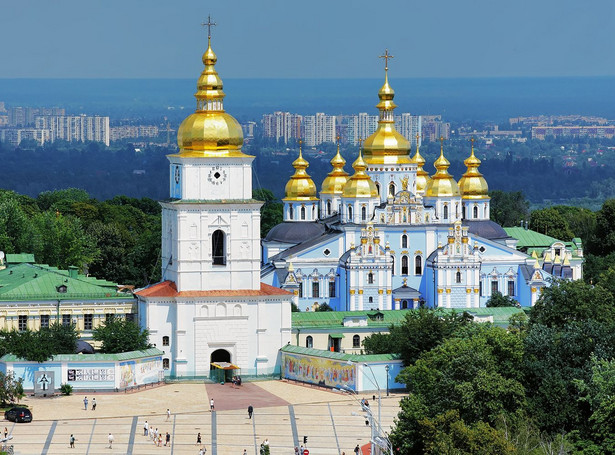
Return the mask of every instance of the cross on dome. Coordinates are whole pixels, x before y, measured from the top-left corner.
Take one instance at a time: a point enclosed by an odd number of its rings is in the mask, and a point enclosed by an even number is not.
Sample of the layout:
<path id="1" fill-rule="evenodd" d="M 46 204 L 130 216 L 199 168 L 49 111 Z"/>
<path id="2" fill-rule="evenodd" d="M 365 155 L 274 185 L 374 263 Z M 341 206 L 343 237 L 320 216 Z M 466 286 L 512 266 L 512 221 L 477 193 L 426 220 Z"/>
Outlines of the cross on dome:
<path id="1" fill-rule="evenodd" d="M 388 60 L 393 58 L 395 57 L 388 53 L 388 49 L 385 49 L 385 51 L 384 55 L 379 56 L 379 58 L 384 58 L 385 60 L 385 71 L 388 71 Z"/>
<path id="2" fill-rule="evenodd" d="M 204 27 L 206 26 L 208 30 L 208 40 L 212 39 L 211 38 L 211 27 L 213 26 L 217 26 L 217 23 L 211 21 L 211 17 L 209 14 L 208 17 L 207 22 L 204 22 L 200 24 Z"/>

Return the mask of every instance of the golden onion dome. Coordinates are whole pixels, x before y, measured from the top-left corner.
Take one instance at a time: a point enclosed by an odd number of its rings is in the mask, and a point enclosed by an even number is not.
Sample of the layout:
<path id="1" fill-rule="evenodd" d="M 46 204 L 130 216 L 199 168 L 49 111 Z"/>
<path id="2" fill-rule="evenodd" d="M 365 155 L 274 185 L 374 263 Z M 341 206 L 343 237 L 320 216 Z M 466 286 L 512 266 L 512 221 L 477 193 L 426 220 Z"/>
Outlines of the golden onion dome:
<path id="1" fill-rule="evenodd" d="M 416 138 L 416 142 L 417 146 L 415 155 L 413 156 L 412 161 L 417 165 L 416 178 L 416 192 L 419 194 L 423 194 L 427 186 L 431 179 L 427 171 L 426 172 L 423 168 L 426 162 L 424 158 L 420 155 L 419 146 L 419 136 L 417 133 Z"/>
<path id="2" fill-rule="evenodd" d="M 409 156 L 410 144 L 408 140 L 395 129 L 394 122 L 394 115 L 393 111 L 397 107 L 393 101 L 395 92 L 390 85 L 388 79 L 388 59 L 393 57 L 389 55 L 387 50 L 382 57 L 386 59 L 385 68 L 385 81 L 378 93 L 380 101 L 376 106 L 379 110 L 379 117 L 378 126 L 375 132 L 366 139 L 363 145 L 363 152 L 365 156 L 365 161 L 369 164 L 410 164 L 411 160 Z"/>
<path id="3" fill-rule="evenodd" d="M 434 166 L 436 169 L 436 173 L 432 176 L 425 189 L 425 197 L 449 197 L 460 196 L 459 186 L 456 181 L 448 172 L 448 169 L 451 163 L 444 157 L 443 150 L 443 139 L 441 136 L 441 152 L 439 158 L 434 162 Z"/>
<path id="4" fill-rule="evenodd" d="M 340 146 L 338 140 L 337 148 L 337 152 L 334 157 L 330 161 L 331 166 L 332 164 L 333 169 L 324 180 L 321 187 L 321 194 L 342 194 L 344 187 L 348 180 L 348 173 L 344 171 L 344 166 L 346 162 L 340 153 Z"/>
<path id="5" fill-rule="evenodd" d="M 463 163 L 467 166 L 467 170 L 459 181 L 459 186 L 462 198 L 467 200 L 488 198 L 488 185 L 484 177 L 478 170 L 478 168 L 481 162 L 474 154 L 474 139 L 472 139 L 471 154 Z"/>
<path id="6" fill-rule="evenodd" d="M 348 180 L 343 189 L 343 197 L 348 198 L 373 197 L 378 197 L 378 190 L 371 178 L 365 171 L 367 169 L 367 165 L 362 156 L 361 149 L 359 155 L 353 164 L 355 172 Z"/>
<path id="7" fill-rule="evenodd" d="M 223 91 L 223 84 L 215 68 L 217 57 L 211 47 L 211 39 L 208 38 L 208 47 L 202 58 L 205 67 L 198 80 L 195 96 L 197 103 L 196 111 L 185 119 L 178 129 L 177 140 L 181 156 L 207 157 L 224 156 L 246 156 L 240 151 L 243 144 L 243 133 L 240 125 L 236 119 L 224 111 L 223 102 L 225 95 Z"/>
<path id="8" fill-rule="evenodd" d="M 300 143 L 299 156 L 292 164 L 295 169 L 295 173 L 290 178 L 285 187 L 285 196 L 284 201 L 293 200 L 300 201 L 313 200 L 317 200 L 316 195 L 317 190 L 315 184 L 306 171 L 309 164 L 302 156 L 301 144 Z"/>

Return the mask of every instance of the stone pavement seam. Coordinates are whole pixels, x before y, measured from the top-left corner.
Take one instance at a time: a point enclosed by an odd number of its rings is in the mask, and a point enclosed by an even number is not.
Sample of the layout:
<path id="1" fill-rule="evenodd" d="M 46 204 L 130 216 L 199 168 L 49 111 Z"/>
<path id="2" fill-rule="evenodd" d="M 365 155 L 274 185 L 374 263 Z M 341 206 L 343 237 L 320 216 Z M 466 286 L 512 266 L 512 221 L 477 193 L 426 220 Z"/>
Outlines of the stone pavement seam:
<path id="1" fill-rule="evenodd" d="M 211 429 L 212 433 L 211 440 L 212 451 L 212 455 L 217 455 L 217 423 L 216 412 L 214 409 L 211 413 Z"/>
<path id="2" fill-rule="evenodd" d="M 86 451 L 86 455 L 89 454 L 91 444 L 95 429 L 97 421 L 97 419 L 94 419 L 92 429 L 88 443 L 87 449 Z"/>
<path id="3" fill-rule="evenodd" d="M 127 451 L 127 455 L 132 455 L 134 446 L 136 431 L 138 420 L 138 416 L 134 416 L 132 421 Z"/>
<path id="4" fill-rule="evenodd" d="M 331 419 L 332 426 L 335 437 L 337 447 L 338 451 L 338 454 L 341 454 L 341 450 L 340 448 L 339 441 L 335 424 L 330 403 L 327 403 Z"/>
<path id="5" fill-rule="evenodd" d="M 255 425 L 255 413 L 253 412 L 252 418 L 251 418 L 253 426 L 253 434 L 255 455 L 259 455 L 258 449 L 257 446 L 257 441 Z"/>
<path id="6" fill-rule="evenodd" d="M 58 420 L 54 420 L 52 424 L 46 439 L 45 444 L 41 453 L 41 455 L 46 455 L 48 452 L 57 424 Z"/>
<path id="7" fill-rule="evenodd" d="M 294 444 L 295 448 L 299 446 L 298 430 L 297 429 L 295 416 L 294 409 L 293 405 L 288 405 L 288 407 L 290 418 L 291 428 L 293 436 Z"/>
<path id="8" fill-rule="evenodd" d="M 176 414 L 174 414 L 173 417 L 173 423 L 171 437 L 171 442 L 170 440 L 171 448 L 171 455 L 173 455 L 174 451 L 175 434 L 176 424 Z"/>

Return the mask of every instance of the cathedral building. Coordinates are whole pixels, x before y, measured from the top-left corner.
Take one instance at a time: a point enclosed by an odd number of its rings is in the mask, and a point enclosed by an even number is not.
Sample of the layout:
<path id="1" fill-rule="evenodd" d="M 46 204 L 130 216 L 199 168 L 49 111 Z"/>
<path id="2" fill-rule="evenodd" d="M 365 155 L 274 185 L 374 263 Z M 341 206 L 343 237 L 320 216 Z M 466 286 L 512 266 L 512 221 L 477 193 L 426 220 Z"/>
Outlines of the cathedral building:
<path id="1" fill-rule="evenodd" d="M 434 164 L 436 171 L 431 177 L 423 168 L 425 161 L 417 147 L 412 157 L 410 142 L 395 129 L 394 92 L 388 80 L 388 65 L 385 65 L 384 83 L 378 94 L 379 120 L 377 130 L 364 141 L 352 166 L 352 176 L 344 169 L 346 162 L 338 150 L 330 162 L 332 169 L 322 183 L 320 195 L 307 171 L 309 164 L 301 154 L 293 164 L 295 171 L 287 185 L 284 201 L 284 221 L 272 229 L 262 243 L 263 252 L 262 281 L 296 293 L 301 311 L 311 310 L 323 302 L 339 311 L 384 310 L 410 309 L 422 305 L 445 308 L 477 308 L 485 306 L 489 298 L 497 292 L 516 300 L 523 306 L 532 306 L 553 277 L 580 279 L 583 260 L 564 244 L 558 245 L 558 268 L 545 250 L 542 260 L 534 250 L 531 255 L 516 248 L 519 241 L 490 219 L 490 201 L 487 182 L 479 170 L 481 161 L 475 156 L 473 143 L 469 156 L 464 162 L 467 169 L 458 181 L 449 173 L 442 139 L 440 154 Z"/>
<path id="2" fill-rule="evenodd" d="M 208 47 L 203 56 L 204 69 L 197 83 L 196 111 L 185 119 L 178 130 L 179 153 L 169 155 L 170 198 L 162 202 L 162 282 L 137 291 L 140 325 L 149 329 L 151 343 L 164 351 L 163 364 L 171 377 L 209 376 L 212 368 L 241 368 L 241 374 L 272 374 L 276 368 L 279 348 L 291 340 L 291 303 L 294 297 L 291 292 L 261 282 L 260 213 L 262 202 L 252 199 L 252 157 L 242 152 L 243 136 L 239 123 L 223 108 L 223 84 L 215 68 L 217 60 L 209 38 Z M 303 164 L 298 160 L 298 172 Z M 297 207 L 301 214 L 306 209 Z"/>

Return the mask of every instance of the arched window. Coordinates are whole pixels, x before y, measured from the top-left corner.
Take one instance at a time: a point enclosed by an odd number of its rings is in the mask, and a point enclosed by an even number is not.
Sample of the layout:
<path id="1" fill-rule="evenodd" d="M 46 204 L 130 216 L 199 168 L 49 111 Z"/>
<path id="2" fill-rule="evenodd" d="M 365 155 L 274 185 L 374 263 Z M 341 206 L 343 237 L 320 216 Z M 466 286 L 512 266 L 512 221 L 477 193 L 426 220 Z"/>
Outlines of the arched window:
<path id="1" fill-rule="evenodd" d="M 331 201 L 329 201 L 331 200 L 327 201 L 326 207 L 327 207 L 326 211 L 327 215 L 331 215 Z"/>
<path id="2" fill-rule="evenodd" d="M 374 274 L 371 272 L 369 272 L 367 278 L 368 284 L 373 284 L 374 282 Z"/>
<path id="3" fill-rule="evenodd" d="M 456 274 L 456 283 L 458 283 L 458 284 L 462 282 L 462 275 L 460 271 L 457 271 Z"/>
<path id="4" fill-rule="evenodd" d="M 443 217 L 446 221 L 449 217 L 449 210 L 448 205 L 444 205 L 443 208 Z"/>
<path id="5" fill-rule="evenodd" d="M 465 219 L 466 219 L 466 206 L 464 205 L 462 205 L 462 218 Z"/>
<path id="6" fill-rule="evenodd" d="M 367 210 L 365 206 L 362 206 L 361 211 L 361 213 L 362 221 L 366 221 L 367 217 Z"/>
<path id="7" fill-rule="evenodd" d="M 401 247 L 403 248 L 407 248 L 408 246 L 408 236 L 405 234 L 403 234 L 401 240 Z"/>
<path id="8" fill-rule="evenodd" d="M 163 336 L 162 341 L 162 346 L 169 346 L 169 336 Z"/>
<path id="9" fill-rule="evenodd" d="M 360 348 L 360 336 L 358 335 L 354 335 L 353 338 L 353 348 Z"/>
<path id="10" fill-rule="evenodd" d="M 289 216 L 290 220 L 293 220 L 294 218 L 294 210 L 293 205 L 290 205 L 289 208 Z"/>
<path id="11" fill-rule="evenodd" d="M 378 195 L 379 197 L 381 193 L 380 192 L 380 184 L 377 182 L 375 182 L 375 185 L 377 189 Z"/>
<path id="12" fill-rule="evenodd" d="M 390 183 L 389 188 L 389 197 L 394 197 L 396 192 L 395 184 L 394 183 Z"/>
<path id="13" fill-rule="evenodd" d="M 408 301 L 406 300 L 402 300 L 401 305 L 401 309 L 408 309 Z"/>
<path id="14" fill-rule="evenodd" d="M 301 206 L 300 214 L 301 220 L 305 220 L 306 216 L 306 213 L 305 206 Z"/>
<path id="15" fill-rule="evenodd" d="M 306 338 L 306 348 L 313 348 L 313 337 L 308 335 Z"/>
<path id="16" fill-rule="evenodd" d="M 371 296 L 369 297 L 368 298 L 368 303 L 373 303 L 373 297 Z"/>
<path id="17" fill-rule="evenodd" d="M 315 298 L 319 298 L 320 296 L 320 289 L 319 284 L 320 284 L 318 280 L 314 280 L 313 282 L 312 280 L 312 297 Z"/>
<path id="18" fill-rule="evenodd" d="M 215 230 L 212 235 L 212 256 L 214 265 L 226 265 L 226 257 L 225 252 L 226 248 L 225 241 L 225 233 L 221 230 Z"/>
<path id="19" fill-rule="evenodd" d="M 484 207 L 484 213 L 483 218 L 486 219 L 487 217 L 487 205 L 485 202 Z"/>
<path id="20" fill-rule="evenodd" d="M 353 209 L 352 205 L 348 205 L 348 219 L 351 223 L 353 220 Z"/>
<path id="21" fill-rule="evenodd" d="M 170 367 L 170 362 L 168 358 L 163 358 L 163 369 L 168 370 Z"/>
<path id="22" fill-rule="evenodd" d="M 478 207 L 476 206 L 474 206 L 473 211 L 473 218 L 476 219 L 478 218 Z"/>
<path id="23" fill-rule="evenodd" d="M 459 203 L 456 203 L 455 206 L 455 217 L 458 218 L 459 218 Z"/>
<path id="24" fill-rule="evenodd" d="M 401 274 L 404 275 L 408 275 L 408 257 L 404 255 L 401 259 Z"/>
<path id="25" fill-rule="evenodd" d="M 418 254 L 415 258 L 415 275 L 421 275 L 422 273 L 422 257 L 419 255 Z"/>

